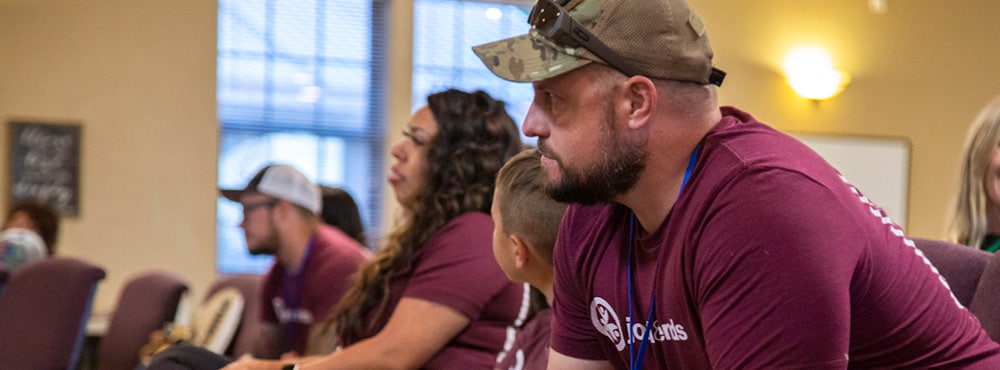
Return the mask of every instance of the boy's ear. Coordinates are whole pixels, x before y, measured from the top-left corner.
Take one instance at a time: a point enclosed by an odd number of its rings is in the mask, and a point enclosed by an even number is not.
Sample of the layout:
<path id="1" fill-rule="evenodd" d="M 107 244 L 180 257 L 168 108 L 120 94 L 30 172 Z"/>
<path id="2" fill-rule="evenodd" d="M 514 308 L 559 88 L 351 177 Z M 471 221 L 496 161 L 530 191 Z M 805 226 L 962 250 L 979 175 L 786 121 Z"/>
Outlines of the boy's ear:
<path id="1" fill-rule="evenodd" d="M 522 268 L 527 265 L 528 262 L 531 258 L 531 252 L 526 243 L 517 233 L 513 233 L 508 236 L 512 241 L 514 250 L 513 250 L 515 258 L 515 266 L 518 268 Z"/>

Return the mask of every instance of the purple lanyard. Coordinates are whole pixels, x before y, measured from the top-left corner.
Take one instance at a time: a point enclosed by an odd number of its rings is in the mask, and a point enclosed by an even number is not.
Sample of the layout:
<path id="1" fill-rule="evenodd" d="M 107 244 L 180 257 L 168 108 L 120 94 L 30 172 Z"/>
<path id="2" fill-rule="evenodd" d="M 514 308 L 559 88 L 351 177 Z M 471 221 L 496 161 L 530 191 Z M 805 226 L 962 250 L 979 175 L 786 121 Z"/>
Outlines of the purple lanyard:
<path id="1" fill-rule="evenodd" d="M 303 294 L 305 279 L 305 269 L 310 259 L 315 239 L 315 235 L 308 241 L 306 252 L 302 259 L 298 270 L 296 274 L 291 274 L 286 271 L 283 272 L 284 276 L 282 283 L 282 296 L 285 302 L 286 309 L 290 312 L 298 312 L 303 302 Z M 284 327 L 285 344 L 290 349 L 297 345 L 295 340 L 296 334 L 297 318 L 292 318 Z"/>
<path id="2" fill-rule="evenodd" d="M 627 328 L 629 340 L 630 370 L 638 370 L 642 369 L 645 351 L 650 340 L 650 335 L 655 310 L 656 300 L 656 286 L 654 281 L 650 303 L 650 309 L 645 323 L 645 327 L 637 353 L 636 354 L 632 342 L 632 337 L 634 332 L 629 324 Z M 629 315 L 633 314 L 633 279 L 632 266 L 634 262 L 632 254 L 634 247 L 634 231 L 635 215 L 633 211 L 630 216 L 629 231 L 628 268 L 628 293 Z M 678 194 L 682 192 L 692 173 L 697 161 L 700 145 L 697 145 L 692 153 L 681 184 Z"/>

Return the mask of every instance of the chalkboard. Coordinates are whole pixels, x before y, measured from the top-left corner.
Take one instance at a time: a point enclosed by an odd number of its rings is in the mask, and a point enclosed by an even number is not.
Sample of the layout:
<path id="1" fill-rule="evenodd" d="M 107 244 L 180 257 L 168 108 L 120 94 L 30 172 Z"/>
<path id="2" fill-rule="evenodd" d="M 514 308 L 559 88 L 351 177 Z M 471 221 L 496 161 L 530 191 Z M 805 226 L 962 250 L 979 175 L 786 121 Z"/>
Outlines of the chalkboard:
<path id="1" fill-rule="evenodd" d="M 881 207 L 897 225 L 906 228 L 908 207 L 908 195 L 910 175 L 910 141 L 899 137 L 876 137 L 841 135 L 799 134 L 791 134 L 808 145 L 840 171 L 849 182 L 856 187 L 866 196 Z"/>
<path id="2" fill-rule="evenodd" d="M 36 201 L 47 204 L 59 211 L 62 216 L 76 217 L 79 213 L 79 180 L 81 137 L 81 126 L 77 124 L 62 124 L 31 122 L 19 122 L 11 121 L 10 126 L 10 147 L 11 151 L 10 174 L 10 204 L 14 205 L 24 201 Z"/>

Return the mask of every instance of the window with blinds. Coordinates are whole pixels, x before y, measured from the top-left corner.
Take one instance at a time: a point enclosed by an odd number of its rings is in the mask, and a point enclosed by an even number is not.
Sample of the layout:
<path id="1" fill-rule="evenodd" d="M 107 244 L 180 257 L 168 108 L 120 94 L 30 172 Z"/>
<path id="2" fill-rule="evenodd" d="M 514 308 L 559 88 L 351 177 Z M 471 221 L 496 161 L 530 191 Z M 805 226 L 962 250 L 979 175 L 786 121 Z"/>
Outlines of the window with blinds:
<path id="1" fill-rule="evenodd" d="M 369 237 L 381 236 L 382 166 L 388 150 L 383 143 L 383 107 L 378 105 L 382 95 L 384 22 L 387 0 L 285 0 L 248 1 L 220 0 L 218 47 L 218 100 L 220 127 L 219 187 L 240 189 L 265 163 L 290 163 L 319 183 L 346 188 L 359 204 Z M 510 83 L 493 76 L 470 50 L 472 46 L 527 32 L 530 1 L 415 0 L 414 4 L 412 108 L 426 105 L 426 95 L 452 87 L 467 90 L 481 89 L 507 102 L 508 111 L 518 123 L 523 119 L 533 95 L 531 85 Z M 217 267 L 220 273 L 264 272 L 272 263 L 269 256 L 250 256 L 246 251 L 239 205 L 222 198 L 218 200 Z"/>
<path id="2" fill-rule="evenodd" d="M 516 122 L 522 122 L 533 96 L 532 85 L 525 83 L 512 83 L 501 79 L 492 74 L 471 50 L 472 46 L 526 33 L 529 28 L 527 18 L 532 1 L 519 1 L 524 5 L 513 5 L 510 0 L 504 2 L 445 0 L 416 0 L 414 11 L 414 37 L 412 89 L 412 107 L 415 109 L 426 105 L 426 95 L 452 87 L 468 91 L 480 89 L 507 103 L 507 109 Z"/>
<path id="3" fill-rule="evenodd" d="M 217 90 L 220 137 L 218 184 L 222 188 L 242 188 L 258 169 L 269 163 L 286 163 L 294 166 L 318 183 L 345 188 L 357 201 L 369 235 L 379 235 L 384 154 L 381 98 L 383 85 L 383 36 L 386 0 L 275 0 L 255 1 L 219 0 Z M 246 251 L 245 239 L 239 225 L 242 215 L 238 204 L 219 197 L 217 224 L 217 267 L 220 273 L 263 272 L 270 266 L 271 256 L 250 256 Z"/>

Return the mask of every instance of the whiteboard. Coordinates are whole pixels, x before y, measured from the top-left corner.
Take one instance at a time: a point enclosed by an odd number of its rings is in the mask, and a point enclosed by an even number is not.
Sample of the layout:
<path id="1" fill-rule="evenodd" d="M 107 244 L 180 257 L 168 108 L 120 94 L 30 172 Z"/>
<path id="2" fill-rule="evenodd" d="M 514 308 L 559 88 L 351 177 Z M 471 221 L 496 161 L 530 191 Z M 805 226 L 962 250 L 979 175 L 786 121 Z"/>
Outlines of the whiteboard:
<path id="1" fill-rule="evenodd" d="M 808 134 L 790 133 L 806 144 L 832 164 L 847 180 L 875 203 L 884 209 L 893 221 L 905 230 L 907 218 L 911 144 L 906 138 Z"/>

